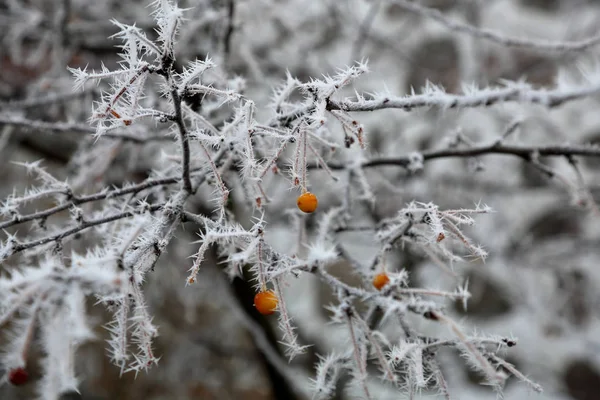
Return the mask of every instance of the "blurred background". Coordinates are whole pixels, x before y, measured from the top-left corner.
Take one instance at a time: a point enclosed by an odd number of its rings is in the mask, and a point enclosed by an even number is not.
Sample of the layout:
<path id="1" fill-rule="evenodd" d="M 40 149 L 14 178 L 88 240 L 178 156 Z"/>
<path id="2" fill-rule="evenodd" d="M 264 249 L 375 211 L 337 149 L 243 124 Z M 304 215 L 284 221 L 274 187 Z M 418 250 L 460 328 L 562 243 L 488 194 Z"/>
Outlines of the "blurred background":
<path id="1" fill-rule="evenodd" d="M 545 390 L 538 395 L 511 377 L 504 392 L 507 399 L 600 399 L 600 215 L 578 197 L 583 189 L 596 203 L 600 198 L 600 159 L 578 159 L 582 180 L 565 158 L 539 159 L 570 182 L 586 184 L 576 189 L 550 178 L 516 157 L 493 155 L 467 159 L 442 159 L 429 162 L 422 171 L 413 175 L 398 167 L 375 168 L 365 173 L 377 198 L 374 206 L 358 210 L 352 221 L 377 221 L 392 216 L 411 200 L 436 203 L 441 208 L 470 208 L 480 201 L 494 208 L 494 214 L 478 216 L 467 234 L 491 254 L 486 262 L 457 263 L 456 272 L 469 279 L 472 296 L 466 311 L 459 305 L 447 304 L 448 312 L 463 324 L 465 331 L 516 337 L 520 341 L 505 357 Z M 430 82 L 458 94 L 464 84 L 499 86 L 505 80 L 525 80 L 537 88 L 554 86 L 558 82 L 580 82 L 588 74 L 598 74 L 599 45 L 576 53 L 546 53 L 510 48 L 455 32 L 430 19 L 409 12 L 392 2 L 351 0 L 187 0 L 178 4 L 188 8 L 177 46 L 177 65 L 209 56 L 230 75 L 246 78 L 245 95 L 257 103 L 257 120 L 267 121 L 272 115 L 267 106 L 274 86 L 285 79 L 286 70 L 303 82 L 332 73 L 359 60 L 368 59 L 370 71 L 344 94 L 385 92 L 402 95 L 419 90 Z M 108 313 L 90 299 L 89 310 L 96 322 L 98 339 L 81 347 L 77 359 L 82 399 L 304 399 L 318 358 L 339 346 L 339 327 L 327 324 L 330 313 L 323 307 L 334 300 L 329 288 L 310 275 L 291 280 L 284 292 L 302 344 L 313 344 L 305 356 L 274 366 L 257 346 L 257 330 L 276 350 L 281 336 L 275 318 L 261 316 L 252 308 L 253 285 L 242 279 L 228 280 L 215 253 L 205 261 L 197 285 L 185 287 L 190 255 L 197 251 L 198 227 L 185 225 L 148 278 L 143 291 L 160 332 L 154 346 L 161 362 L 146 373 L 121 375 L 105 355 Z M 72 92 L 73 80 L 65 67 L 117 68 L 119 41 L 107 38 L 118 31 L 111 19 L 143 28 L 153 38 L 154 23 L 145 0 L 0 0 L 0 117 L 14 115 L 42 121 L 87 123 L 97 91 L 93 87 L 64 100 L 30 108 L 18 100 Z M 525 145 L 600 143 L 599 97 L 595 96 L 550 109 L 534 105 L 508 104 L 461 110 L 389 110 L 355 114 L 367 131 L 367 151 L 347 154 L 348 159 L 398 155 L 446 147 L 460 135 L 475 143 L 486 143 L 498 137 L 515 118 L 523 122 L 510 141 Z M 59 179 L 67 179 L 83 192 L 145 179 L 163 145 L 84 140 L 81 133 L 67 130 L 49 135 L 0 121 L 0 199 L 36 184 L 16 162 L 44 159 L 43 165 Z M 600 1 L 586 0 L 425 0 L 418 3 L 438 10 L 450 19 L 517 37 L 573 42 L 599 33 Z M 266 241 L 282 251 L 293 246 L 299 234 L 286 212 L 295 206 L 295 196 L 277 182 L 271 186 L 273 202 L 268 206 Z M 440 363 L 455 399 L 492 399 L 497 395 L 481 384 L 481 376 L 471 372 L 455 351 L 442 353 Z M 392 268 L 409 270 L 412 286 L 453 290 L 454 285 L 427 256 L 408 248 L 395 250 Z M 357 232 L 338 236 L 355 258 L 368 263 L 379 247 L 372 234 Z M 309 178 L 323 210 L 341 203 L 340 187 L 320 170 Z M 38 377 L 33 369 L 31 384 L 16 388 L 6 384 L 0 387 L 0 399 L 32 399 Z M 350 283 L 360 285 L 344 261 L 332 266 L 330 271 Z M 403 394 L 381 383 L 374 391 L 377 399 L 403 398 Z M 209 193 L 201 193 L 192 200 L 191 209 L 210 213 Z M 233 192 L 235 214 L 242 223 L 251 216 L 242 199 Z M 440 326 L 416 319 L 413 327 L 424 334 L 438 336 Z M 306 235 L 311 236 L 319 217 L 318 213 L 308 219 Z M 82 236 L 72 246 L 83 250 L 94 243 Z M 96 176 L 82 175 L 82 164 L 97 172 Z M 11 259 L 2 268 L 8 271 L 20 262 Z M 399 332 L 382 330 L 392 342 Z M 435 398 L 435 393 L 423 391 L 422 398 Z M 350 398 L 343 389 L 336 398 Z"/>

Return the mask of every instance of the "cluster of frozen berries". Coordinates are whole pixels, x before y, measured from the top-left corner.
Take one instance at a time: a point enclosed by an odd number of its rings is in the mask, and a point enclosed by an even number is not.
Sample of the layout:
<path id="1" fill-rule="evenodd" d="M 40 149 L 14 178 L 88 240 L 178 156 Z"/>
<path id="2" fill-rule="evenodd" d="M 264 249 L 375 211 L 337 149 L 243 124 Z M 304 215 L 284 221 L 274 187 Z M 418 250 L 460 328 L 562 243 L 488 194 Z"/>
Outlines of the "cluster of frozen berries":
<path id="1" fill-rule="evenodd" d="M 274 291 L 270 290 L 263 290 L 255 295 L 254 300 L 254 307 L 263 315 L 271 315 L 276 311 L 278 304 L 278 299 Z M 305 192 L 297 198 L 297 205 L 300 210 L 306 213 L 312 213 L 317 209 L 318 201 L 317 196 L 310 192 Z M 381 290 L 390 280 L 387 274 L 384 272 L 375 276 L 372 282 L 373 286 L 378 290 Z"/>

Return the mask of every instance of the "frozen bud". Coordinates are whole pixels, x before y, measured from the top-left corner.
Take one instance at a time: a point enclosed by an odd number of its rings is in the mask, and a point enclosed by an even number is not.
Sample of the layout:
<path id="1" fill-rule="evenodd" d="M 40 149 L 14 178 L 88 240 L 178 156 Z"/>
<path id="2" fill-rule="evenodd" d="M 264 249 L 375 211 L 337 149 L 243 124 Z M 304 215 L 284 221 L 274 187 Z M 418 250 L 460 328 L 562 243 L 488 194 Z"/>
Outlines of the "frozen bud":
<path id="1" fill-rule="evenodd" d="M 407 169 L 412 173 L 414 173 L 418 171 L 423 169 L 423 165 L 424 159 L 422 154 L 418 152 L 413 152 L 408 155 L 408 162 L 406 166 Z"/>

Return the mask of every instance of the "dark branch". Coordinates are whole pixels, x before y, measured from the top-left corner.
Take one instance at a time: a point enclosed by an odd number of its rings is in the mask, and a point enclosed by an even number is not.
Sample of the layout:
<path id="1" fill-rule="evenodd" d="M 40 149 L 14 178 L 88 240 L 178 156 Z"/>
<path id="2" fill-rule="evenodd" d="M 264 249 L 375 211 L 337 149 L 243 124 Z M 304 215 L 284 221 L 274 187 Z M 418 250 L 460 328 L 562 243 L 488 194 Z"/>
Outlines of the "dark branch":
<path id="1" fill-rule="evenodd" d="M 229 57 L 231 49 L 231 43 L 234 30 L 235 5 L 235 0 L 229 0 L 227 6 L 227 23 L 223 40 L 224 49 L 224 53 L 223 57 L 227 66 L 227 61 Z"/>
<path id="2" fill-rule="evenodd" d="M 183 187 L 188 193 L 192 193 L 192 184 L 190 176 L 190 155 L 189 136 L 183 117 L 181 105 L 182 99 L 178 92 L 176 87 L 172 88 L 171 93 L 174 109 L 174 115 L 173 119 L 177 125 L 180 138 L 182 155 L 182 173 Z"/>
<path id="3" fill-rule="evenodd" d="M 540 146 L 521 146 L 497 144 L 459 149 L 456 148 L 428 151 L 421 153 L 423 161 L 427 161 L 444 158 L 460 158 L 484 155 L 509 155 L 519 157 L 526 161 L 531 161 L 534 155 L 545 156 L 573 156 L 600 157 L 600 147 L 588 145 Z M 385 157 L 374 159 L 365 162 L 360 166 L 363 168 L 382 166 L 395 166 L 408 167 L 412 161 L 409 155 L 398 157 Z M 328 163 L 328 168 L 337 170 L 346 169 L 347 165 L 339 163 Z M 311 164 L 308 168 L 317 168 L 317 164 Z"/>

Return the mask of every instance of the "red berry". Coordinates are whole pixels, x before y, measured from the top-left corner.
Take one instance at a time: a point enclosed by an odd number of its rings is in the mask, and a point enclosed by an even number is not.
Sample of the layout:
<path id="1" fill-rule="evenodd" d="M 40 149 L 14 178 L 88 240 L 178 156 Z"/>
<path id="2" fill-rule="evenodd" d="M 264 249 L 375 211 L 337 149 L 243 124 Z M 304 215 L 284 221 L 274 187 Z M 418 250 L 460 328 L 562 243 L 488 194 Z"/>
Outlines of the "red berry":
<path id="1" fill-rule="evenodd" d="M 22 367 L 18 367 L 9 371 L 9 373 L 8 378 L 10 383 L 16 386 L 20 386 L 26 384 L 28 381 L 29 375 L 27 371 Z"/>

